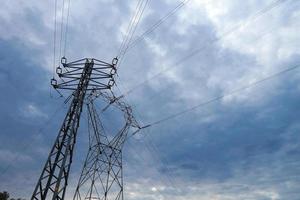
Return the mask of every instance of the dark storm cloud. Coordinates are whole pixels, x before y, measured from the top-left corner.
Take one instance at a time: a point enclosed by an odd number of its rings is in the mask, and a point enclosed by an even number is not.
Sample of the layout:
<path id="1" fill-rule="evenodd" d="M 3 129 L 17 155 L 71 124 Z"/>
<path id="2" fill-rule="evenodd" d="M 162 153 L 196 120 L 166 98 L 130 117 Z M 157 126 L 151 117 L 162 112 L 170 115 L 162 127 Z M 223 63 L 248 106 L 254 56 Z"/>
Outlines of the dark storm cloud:
<path id="1" fill-rule="evenodd" d="M 299 76 L 297 70 L 256 87 L 213 103 L 194 111 L 144 131 L 142 135 L 131 138 L 125 147 L 125 163 L 126 197 L 130 199 L 247 199 L 297 199 L 299 188 L 299 158 L 299 122 L 297 115 L 299 95 Z M 248 24 L 245 29 L 238 30 L 230 36 L 212 43 L 217 38 L 235 23 L 248 19 L 250 15 L 270 2 L 250 1 L 240 5 L 240 1 L 228 0 L 224 2 L 192 1 L 152 33 L 148 35 L 134 48 L 129 51 L 119 69 L 121 91 L 134 88 L 134 92 L 126 98 L 133 106 L 137 119 L 146 124 L 213 98 L 227 93 L 268 75 L 299 63 L 299 50 L 296 46 L 300 41 L 293 35 L 299 17 L 298 4 L 291 1 L 275 9 L 274 13 Z M 0 38 L 0 85 L 2 94 L 0 100 L 1 117 L 0 154 L 0 171 L 12 162 L 12 167 L 3 174 L 0 189 L 4 188 L 19 196 L 29 196 L 62 120 L 66 104 L 44 132 L 39 134 L 37 130 L 51 118 L 51 114 L 64 100 L 49 97 L 49 79 L 51 75 L 53 12 L 45 2 L 29 2 L 19 5 L 6 1 L 6 9 L 0 9 Z M 69 27 L 67 56 L 70 60 L 88 56 L 110 61 L 118 49 L 136 4 L 125 1 L 99 1 L 93 0 L 88 3 L 81 1 L 72 1 Z M 162 2 L 150 1 L 143 18 L 137 30 L 137 35 L 141 34 L 169 10 L 176 6 L 176 2 Z M 85 152 L 86 138 L 84 127 L 81 127 L 69 188 L 70 197 L 75 185 Z M 135 89 L 136 85 L 166 68 L 171 69 Z M 120 123 L 115 114 L 104 116 L 107 123 L 112 122 L 114 127 Z M 198 54 L 176 65 L 177 61 L 199 48 L 203 48 Z M 31 144 L 24 151 L 23 143 Z M 268 32 L 260 34 L 264 27 Z M 21 178 L 24 182 L 16 181 Z"/>
<path id="2" fill-rule="evenodd" d="M 6 152 L 7 159 L 6 162 L 1 161 L 1 187 L 6 188 L 5 184 L 11 185 L 9 177 L 13 175 L 22 175 L 22 171 L 29 170 L 32 166 L 30 163 L 34 161 L 33 154 L 34 148 L 28 148 L 31 140 L 32 145 L 36 145 L 35 135 L 34 134 L 41 125 L 48 118 L 47 113 L 53 108 L 54 104 L 49 104 L 48 97 L 49 97 L 48 93 L 44 89 L 48 83 L 48 73 L 40 67 L 37 67 L 31 60 L 31 56 L 39 53 L 27 48 L 17 41 L 12 40 L 8 41 L 1 40 L 1 84 L 1 89 L 2 93 L 1 98 L 1 138 L 0 140 L 1 152 Z M 16 188 L 20 187 L 16 184 Z M 0 157 L 3 158 L 5 154 Z M 15 182 L 12 178 L 11 181 Z M 36 147 L 39 148 L 38 144 Z"/>

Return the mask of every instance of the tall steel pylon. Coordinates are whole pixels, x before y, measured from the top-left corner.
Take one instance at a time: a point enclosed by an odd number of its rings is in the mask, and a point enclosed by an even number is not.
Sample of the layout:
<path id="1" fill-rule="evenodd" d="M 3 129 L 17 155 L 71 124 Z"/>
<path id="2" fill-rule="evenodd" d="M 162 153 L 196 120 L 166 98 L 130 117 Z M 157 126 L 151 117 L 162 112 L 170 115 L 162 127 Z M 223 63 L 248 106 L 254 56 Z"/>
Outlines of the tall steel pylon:
<path id="1" fill-rule="evenodd" d="M 124 143 L 127 139 L 128 133 L 131 128 L 138 130 L 141 129 L 133 116 L 131 108 L 111 93 L 100 93 L 99 95 L 110 103 L 107 105 L 113 105 L 123 113 L 125 124 L 112 139 L 108 140 L 107 134 L 104 130 L 99 116 L 95 108 L 93 100 L 88 103 L 89 135 L 89 148 L 79 180 L 77 185 L 75 194 L 73 199 L 76 200 L 92 199 L 105 200 L 123 200 L 123 179 L 122 156 L 122 150 Z"/>
<path id="2" fill-rule="evenodd" d="M 72 161 L 74 147 L 75 147 L 77 132 L 79 126 L 81 114 L 87 91 L 99 91 L 111 88 L 114 84 L 114 75 L 116 71 L 115 65 L 117 64 L 117 59 L 113 59 L 111 64 L 92 58 L 87 58 L 68 63 L 67 62 L 66 58 L 63 57 L 61 61 L 62 67 L 58 67 L 56 71 L 62 82 L 58 83 L 55 79 L 51 79 L 51 83 L 55 89 L 64 89 L 73 91 L 72 100 L 57 137 L 46 162 L 31 198 L 33 200 L 44 200 L 48 199 L 57 200 L 63 200 L 65 196 L 66 188 L 68 184 L 68 180 L 70 168 Z"/>

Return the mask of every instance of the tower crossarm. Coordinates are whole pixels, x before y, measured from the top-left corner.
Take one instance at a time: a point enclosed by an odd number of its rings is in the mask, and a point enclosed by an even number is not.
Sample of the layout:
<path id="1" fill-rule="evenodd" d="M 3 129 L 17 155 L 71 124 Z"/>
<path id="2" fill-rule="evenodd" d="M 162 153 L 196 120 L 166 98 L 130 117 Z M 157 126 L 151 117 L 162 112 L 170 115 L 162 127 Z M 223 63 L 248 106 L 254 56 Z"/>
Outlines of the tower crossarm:
<path id="1" fill-rule="evenodd" d="M 85 90 L 96 90 L 111 89 L 114 84 L 115 84 L 114 77 L 116 73 L 116 68 L 117 58 L 113 59 L 112 63 L 110 64 L 100 60 L 92 58 L 87 58 L 67 63 L 67 59 L 63 57 L 61 60 L 62 67 L 60 66 L 56 68 L 56 72 L 61 81 L 59 83 L 54 77 L 51 81 L 52 86 L 56 89 L 76 90 L 84 68 L 84 64 L 87 62 L 93 63 L 93 68 L 89 77 L 88 76 L 89 82 L 88 86 Z"/>

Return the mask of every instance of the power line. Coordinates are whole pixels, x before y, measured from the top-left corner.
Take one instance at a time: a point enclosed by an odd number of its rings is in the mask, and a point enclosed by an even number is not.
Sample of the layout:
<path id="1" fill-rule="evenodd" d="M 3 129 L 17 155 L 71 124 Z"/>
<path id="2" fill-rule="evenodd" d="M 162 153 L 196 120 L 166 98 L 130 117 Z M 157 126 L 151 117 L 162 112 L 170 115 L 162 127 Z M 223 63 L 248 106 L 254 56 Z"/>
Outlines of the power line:
<path id="1" fill-rule="evenodd" d="M 66 20 L 65 33 L 64 47 L 64 51 L 63 55 L 65 58 L 66 54 L 67 45 L 68 27 L 69 21 L 70 9 L 70 5 L 71 1 L 69 0 L 68 0 L 67 9 L 67 16 Z"/>
<path id="2" fill-rule="evenodd" d="M 52 79 L 54 79 L 55 75 L 56 59 L 56 40 L 57 24 L 57 0 L 55 0 L 54 7 L 54 21 L 53 38 L 53 58 L 52 75 Z M 49 84 L 49 93 L 51 99 L 52 97 L 52 88 Z"/>
<path id="3" fill-rule="evenodd" d="M 140 151 L 139 153 L 134 147 L 136 147 L 130 143 L 132 141 L 128 140 L 128 147 L 130 147 L 132 152 L 136 154 L 136 158 L 137 158 L 145 164 L 149 163 L 149 159 L 145 159 L 142 155 Z M 166 180 L 164 176 L 157 176 L 157 177 L 161 183 L 165 185 L 169 185 L 167 180 Z M 159 171 L 159 170 L 157 166 L 158 165 L 153 165 L 155 169 L 156 169 L 158 173 Z M 156 190 L 164 197 L 165 197 L 165 193 L 164 195 L 160 190 Z M 148 148 L 149 155 L 153 158 L 152 154 L 151 153 Z M 134 165 L 133 165 L 136 169 L 138 172 L 139 168 Z"/>
<path id="4" fill-rule="evenodd" d="M 166 158 L 165 158 L 154 144 L 149 137 L 152 135 L 150 134 L 146 134 L 146 137 L 148 137 L 148 144 L 144 137 L 143 141 L 144 140 L 145 147 L 153 153 L 151 154 L 156 156 L 152 156 L 163 166 L 165 167 L 166 173 L 163 174 L 167 177 L 167 178 L 172 187 L 178 190 L 180 190 L 180 189 L 177 184 L 176 180 L 171 175 L 172 172 L 171 171 L 170 167 L 166 164 L 167 162 Z M 160 155 L 162 156 L 157 156 Z"/>
<path id="5" fill-rule="evenodd" d="M 148 0 L 144 1 L 145 0 L 139 0 L 135 10 L 134 15 L 133 15 L 127 28 L 126 34 L 123 40 L 119 49 L 118 56 L 119 57 L 121 57 L 123 52 L 127 47 L 130 42 L 131 39 L 141 18 L 146 6 L 148 2 Z"/>
<path id="6" fill-rule="evenodd" d="M 151 100 L 156 97 L 160 95 L 166 93 L 164 92 L 170 88 L 170 85 L 164 85 L 166 86 L 162 88 L 157 92 L 148 97 L 147 98 L 148 102 L 147 100 L 146 105 L 150 103 L 151 103 Z M 256 63 L 256 60 L 251 60 L 251 62 L 243 63 L 246 65 L 252 65 Z M 264 33 L 260 35 L 259 38 L 262 39 L 270 33 Z M 224 55 L 223 53 L 222 56 L 218 57 L 218 59 L 222 59 L 226 57 L 225 53 Z M 199 69 L 204 70 L 204 68 L 201 64 L 201 66 L 199 66 Z M 121 93 L 124 94 L 126 93 Z M 145 104 L 143 104 L 144 105 L 145 107 Z"/>
<path id="7" fill-rule="evenodd" d="M 144 12 L 147 4 L 148 4 L 148 0 L 146 0 L 146 2 L 143 7 L 140 14 L 138 19 L 137 20 L 136 25 L 133 30 L 131 35 L 130 36 L 130 37 L 125 48 L 124 49 L 124 50 L 120 53 L 124 56 L 127 50 L 129 45 L 131 42 L 133 36 L 139 23 Z"/>
<path id="8" fill-rule="evenodd" d="M 218 37 L 215 38 L 211 40 L 206 45 L 210 45 L 228 36 L 233 33 L 237 30 L 249 24 L 249 22 L 254 20 L 271 10 L 277 7 L 282 3 L 283 3 L 289 0 L 276 0 L 262 9 L 260 10 L 252 16 L 249 17 L 247 21 L 243 23 L 239 23 L 228 30 Z M 162 70 L 155 74 L 151 77 L 147 79 L 133 87 L 131 89 L 124 93 L 124 95 L 127 95 L 131 93 L 136 89 L 146 84 L 151 80 L 176 67 L 179 67 L 179 64 L 183 63 L 186 60 L 196 55 L 202 51 L 206 49 L 207 46 L 203 46 L 199 48 L 186 55 L 186 56 L 178 60 L 168 67 Z"/>
<path id="9" fill-rule="evenodd" d="M 141 2 L 141 0 L 139 0 L 137 4 L 135 9 L 134 14 L 131 18 L 129 22 L 128 26 L 126 30 L 125 35 L 123 35 L 123 39 L 118 51 L 117 55 L 119 55 L 123 47 L 125 40 L 127 40 L 127 39 L 129 32 L 130 29 L 133 23 L 133 21 L 136 15 L 136 13 L 138 9 Z"/>
<path id="10" fill-rule="evenodd" d="M 136 131 L 129 136 L 128 138 L 129 138 L 133 137 L 136 133 L 145 128 L 146 128 L 145 122 L 144 124 L 142 119 L 141 115 L 142 116 L 135 105 L 131 102 L 130 101 L 128 97 L 126 96 L 122 96 L 123 93 L 117 83 L 116 82 L 116 87 L 118 90 L 120 94 L 120 97 L 124 98 L 124 102 L 126 102 L 126 103 L 131 105 L 134 108 L 135 112 L 137 115 L 139 119 L 137 119 L 138 123 L 141 125 L 140 129 Z M 120 79 L 118 80 L 121 81 L 120 77 L 118 76 L 116 76 Z"/>
<path id="11" fill-rule="evenodd" d="M 62 1 L 61 16 L 60 28 L 59 47 L 59 60 L 62 56 L 62 52 L 64 57 L 65 55 L 67 44 L 67 38 L 68 26 L 70 7 L 70 0 L 68 0 L 67 7 L 67 20 L 65 26 L 65 31 L 64 31 L 65 7 L 65 0 Z M 52 80 L 54 79 L 55 75 L 56 61 L 57 57 L 56 56 L 56 52 L 57 38 L 56 40 L 57 34 L 57 0 L 55 0 L 55 5 L 54 24 L 54 28 L 53 55 L 53 69 L 52 74 L 53 72 Z M 52 89 L 50 85 L 50 96 L 52 99 Z M 63 41 L 64 39 L 64 43 L 63 45 Z"/>
<path id="12" fill-rule="evenodd" d="M 55 0 L 55 6 L 54 21 L 54 25 L 53 40 L 53 79 L 55 75 L 56 59 L 56 40 L 57 24 L 57 0 Z"/>
<path id="13" fill-rule="evenodd" d="M 63 33 L 64 17 L 65 4 L 65 0 L 63 0 L 62 8 L 61 13 L 61 23 L 60 34 L 60 38 L 59 51 L 60 49 L 59 54 L 60 59 L 61 57 L 62 51 L 62 47 Z"/>
<path id="14" fill-rule="evenodd" d="M 126 52 L 135 32 L 142 17 L 149 0 L 146 0 L 144 4 L 144 2 L 142 2 L 139 9 L 133 22 L 133 24 L 130 30 L 130 32 L 127 37 L 123 45 L 123 47 L 120 51 L 118 55 L 119 61 L 118 67 L 120 68 L 120 67 L 122 63 Z"/>
<path id="15" fill-rule="evenodd" d="M 135 39 L 132 43 L 130 43 L 127 49 L 124 53 L 125 55 L 127 51 L 128 51 L 135 47 L 138 43 L 142 41 L 146 35 L 148 35 L 158 28 L 161 25 L 178 11 L 191 0 L 185 0 L 181 2 L 173 9 L 164 16 L 161 18 L 149 28 L 142 34 Z"/>
<path id="16" fill-rule="evenodd" d="M 231 92 L 228 93 L 214 98 L 202 103 L 196 105 L 189 108 L 176 113 L 170 115 L 159 120 L 153 122 L 148 125 L 147 126 L 147 127 L 154 126 L 172 119 L 182 115 L 189 112 L 193 111 L 199 108 L 207 105 L 233 95 L 234 94 L 238 93 L 255 86 L 272 79 L 288 72 L 298 69 L 300 66 L 300 64 L 294 66 L 283 70 L 271 75 L 259 80 L 242 87 L 231 91 Z"/>

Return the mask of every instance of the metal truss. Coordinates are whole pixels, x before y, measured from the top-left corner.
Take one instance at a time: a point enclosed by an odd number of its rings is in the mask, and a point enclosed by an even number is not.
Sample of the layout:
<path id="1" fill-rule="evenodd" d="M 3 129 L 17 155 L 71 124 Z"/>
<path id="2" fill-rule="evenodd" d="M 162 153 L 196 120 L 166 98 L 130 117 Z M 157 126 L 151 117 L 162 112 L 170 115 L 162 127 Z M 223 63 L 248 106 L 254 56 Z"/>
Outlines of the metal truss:
<path id="1" fill-rule="evenodd" d="M 79 60 L 73 62 L 67 63 L 67 60 L 64 56 L 61 60 L 62 67 L 57 67 L 56 72 L 59 77 L 62 81 L 61 83 L 58 83 L 56 79 L 52 79 L 51 82 L 52 86 L 56 89 L 77 90 L 78 83 L 80 79 L 86 62 L 93 64 L 93 69 L 91 75 L 88 77 L 89 81 L 88 88 L 87 86 L 86 90 L 97 90 L 110 89 L 115 83 L 113 76 L 116 74 L 116 70 L 115 66 L 119 60 L 116 58 L 114 58 L 111 64 L 92 58 L 86 58 Z M 107 82 L 108 79 L 108 84 Z"/>
<path id="2" fill-rule="evenodd" d="M 139 130 L 140 128 L 137 122 L 133 116 L 131 108 L 123 102 L 120 101 L 120 98 L 116 98 L 113 94 L 97 92 L 96 96 L 100 96 L 106 100 L 109 106 L 111 105 L 115 106 L 123 112 L 125 120 L 125 124 L 111 140 L 109 141 L 96 110 L 93 99 L 90 99 L 90 103 L 88 104 L 89 132 L 90 137 L 89 148 L 80 177 L 79 181 L 77 185 L 75 194 L 73 199 L 76 200 L 92 199 L 107 200 L 123 200 L 123 179 L 122 156 L 122 150 L 124 143 L 127 138 L 130 129 L 133 128 Z M 107 110 L 107 107 L 101 111 Z"/>
<path id="3" fill-rule="evenodd" d="M 44 200 L 48 199 L 57 200 L 63 200 L 65 195 L 70 168 L 72 161 L 73 152 L 76 140 L 77 131 L 79 126 L 82 109 L 87 90 L 98 91 L 104 89 L 109 89 L 114 83 L 113 75 L 116 73 L 115 65 L 118 60 L 114 59 L 112 65 L 95 59 L 84 59 L 69 63 L 68 64 L 66 58 L 62 58 L 62 62 L 63 68 L 59 67 L 57 69 L 58 76 L 61 78 L 62 82 L 58 84 L 56 80 L 52 78 L 51 83 L 55 89 L 68 89 L 74 91 L 70 106 L 57 137 L 48 157 L 32 196 L 31 200 Z"/>

